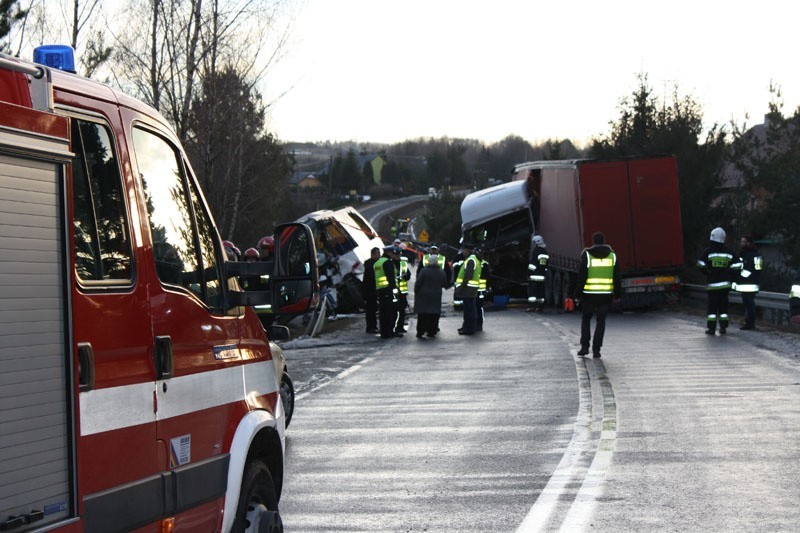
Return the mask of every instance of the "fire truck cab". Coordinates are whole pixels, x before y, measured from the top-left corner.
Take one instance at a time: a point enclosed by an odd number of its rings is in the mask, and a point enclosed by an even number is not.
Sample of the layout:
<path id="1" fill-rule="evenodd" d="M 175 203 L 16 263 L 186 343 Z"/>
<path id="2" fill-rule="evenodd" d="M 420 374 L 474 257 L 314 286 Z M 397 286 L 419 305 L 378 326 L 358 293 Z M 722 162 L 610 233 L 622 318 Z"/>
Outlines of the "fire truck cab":
<path id="1" fill-rule="evenodd" d="M 274 262 L 227 263 L 215 224 L 180 142 L 164 118 L 151 107 L 99 83 L 45 65 L 0 55 L 0 531 L 281 531 L 278 507 L 283 475 L 284 419 L 275 367 L 266 333 L 250 305 L 268 302 L 277 309 L 303 302 L 312 307 L 317 297 L 316 250 L 309 228 L 297 223 L 277 227 Z M 238 287 L 238 275 L 270 275 L 272 293 L 245 293 Z M 42 62 L 70 64 L 59 49 L 40 52 Z"/>

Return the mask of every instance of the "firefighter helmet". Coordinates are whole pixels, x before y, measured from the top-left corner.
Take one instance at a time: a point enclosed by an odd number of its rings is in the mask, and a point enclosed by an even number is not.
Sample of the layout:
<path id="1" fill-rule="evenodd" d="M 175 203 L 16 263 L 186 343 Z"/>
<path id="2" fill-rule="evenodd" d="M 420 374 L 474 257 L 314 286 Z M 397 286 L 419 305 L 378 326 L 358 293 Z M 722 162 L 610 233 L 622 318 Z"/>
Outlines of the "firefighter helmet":
<path id="1" fill-rule="evenodd" d="M 726 233 L 723 228 L 717 227 L 712 230 L 710 234 L 710 240 L 716 242 L 720 243 L 724 243 L 726 239 Z"/>
<path id="2" fill-rule="evenodd" d="M 540 246 L 544 247 L 546 245 L 542 236 L 537 234 L 532 236 L 532 242 L 537 245 Z"/>
<path id="3" fill-rule="evenodd" d="M 274 250 L 274 238 L 271 236 L 265 236 L 258 241 L 257 248 L 263 252 L 266 248 L 270 253 Z"/>
<path id="4" fill-rule="evenodd" d="M 236 261 L 241 256 L 241 252 L 232 242 L 228 240 L 223 240 L 222 244 L 228 260 L 232 261 Z"/>
<path id="5" fill-rule="evenodd" d="M 260 256 L 259 251 L 255 248 L 251 247 L 246 250 L 244 254 L 246 260 L 249 259 L 254 259 L 258 260 Z"/>

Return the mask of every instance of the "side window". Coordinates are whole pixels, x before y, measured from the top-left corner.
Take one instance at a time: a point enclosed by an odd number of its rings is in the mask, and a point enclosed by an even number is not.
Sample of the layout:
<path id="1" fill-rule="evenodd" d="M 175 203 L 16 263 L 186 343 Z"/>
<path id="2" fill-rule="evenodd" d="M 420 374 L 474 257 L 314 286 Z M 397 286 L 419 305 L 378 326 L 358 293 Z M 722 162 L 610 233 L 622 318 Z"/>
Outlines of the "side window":
<path id="1" fill-rule="evenodd" d="M 204 269 L 203 279 L 205 287 L 205 301 L 212 307 L 222 307 L 222 292 L 220 286 L 220 280 L 219 267 L 214 246 L 216 238 L 216 231 L 201 199 L 194 182 L 190 182 L 190 192 L 192 203 L 197 221 L 201 259 Z"/>
<path id="2" fill-rule="evenodd" d="M 217 306 L 220 293 L 218 266 L 211 238 L 212 227 L 195 190 L 187 187 L 188 180 L 178 151 L 162 137 L 140 128 L 133 128 L 133 141 L 137 163 L 146 198 L 157 273 L 163 284 L 184 287 L 210 306 Z"/>
<path id="3" fill-rule="evenodd" d="M 354 220 L 356 225 L 365 236 L 370 239 L 377 236 L 364 219 L 356 213 L 349 212 L 350 218 Z"/>
<path id="4" fill-rule="evenodd" d="M 132 279 L 132 258 L 129 225 L 125 207 L 124 194 L 117 160 L 108 128 L 104 125 L 72 118 L 72 149 L 76 155 L 73 167 L 73 190 L 74 208 L 73 227 L 75 234 L 75 262 L 77 276 L 82 283 L 117 281 L 130 283 Z"/>

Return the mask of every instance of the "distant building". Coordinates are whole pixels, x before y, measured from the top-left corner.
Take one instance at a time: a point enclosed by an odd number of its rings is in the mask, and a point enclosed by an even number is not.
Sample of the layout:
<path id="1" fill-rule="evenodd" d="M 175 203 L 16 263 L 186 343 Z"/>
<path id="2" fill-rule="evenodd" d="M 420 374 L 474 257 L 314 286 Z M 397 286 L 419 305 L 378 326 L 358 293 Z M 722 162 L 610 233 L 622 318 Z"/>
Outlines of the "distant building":
<path id="1" fill-rule="evenodd" d="M 324 184 L 319 179 L 314 172 L 295 172 L 289 180 L 289 186 L 300 189 L 324 188 Z"/>

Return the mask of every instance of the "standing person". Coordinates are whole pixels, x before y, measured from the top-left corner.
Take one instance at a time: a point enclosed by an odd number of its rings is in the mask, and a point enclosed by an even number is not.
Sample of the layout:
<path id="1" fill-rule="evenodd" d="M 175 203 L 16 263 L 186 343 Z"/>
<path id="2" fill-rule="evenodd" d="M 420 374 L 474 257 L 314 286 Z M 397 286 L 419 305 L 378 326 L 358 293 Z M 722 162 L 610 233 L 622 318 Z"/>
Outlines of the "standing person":
<path id="1" fill-rule="evenodd" d="M 463 257 L 458 257 L 456 258 L 460 260 L 454 262 L 451 269 L 451 272 L 448 278 L 448 285 L 454 285 L 460 271 L 462 267 L 464 262 Z M 454 310 L 463 310 L 463 302 L 458 298 L 456 296 L 454 290 L 453 303 Z"/>
<path id="2" fill-rule="evenodd" d="M 443 268 L 445 261 L 445 257 L 439 254 L 438 246 L 434 244 L 429 247 L 428 254 L 422 255 L 421 259 L 418 263 L 416 273 L 419 274 L 423 267 L 427 266 L 432 262 L 438 262 L 438 265 Z"/>
<path id="3" fill-rule="evenodd" d="M 397 321 L 397 295 L 398 291 L 396 286 L 395 261 L 399 260 L 399 249 L 393 246 L 384 247 L 384 254 L 373 264 L 376 292 L 378 301 L 380 337 L 386 339 L 404 336 L 400 333 L 395 333 L 394 329 Z"/>
<path id="4" fill-rule="evenodd" d="M 473 335 L 477 330 L 477 303 L 476 303 L 481 273 L 481 266 L 480 262 L 474 253 L 474 246 L 470 243 L 464 242 L 461 247 L 461 253 L 464 260 L 462 265 L 457 275 L 454 294 L 454 304 L 456 299 L 462 302 L 463 312 L 463 322 L 462 327 L 457 331 L 461 335 Z"/>
<path id="5" fill-rule="evenodd" d="M 796 324 L 800 324 L 800 276 L 799 274 L 791 288 L 789 296 L 790 296 L 790 321 Z"/>
<path id="6" fill-rule="evenodd" d="M 439 329 L 439 321 L 441 313 L 442 295 L 443 289 L 447 287 L 448 283 L 446 274 L 440 266 L 439 258 L 433 253 L 433 260 L 427 263 L 416 276 L 414 287 L 415 297 L 414 301 L 417 317 L 416 334 L 417 338 L 422 338 L 425 333 L 429 338 L 434 338 Z"/>
<path id="7" fill-rule="evenodd" d="M 398 291 L 397 298 L 397 322 L 394 329 L 395 333 L 406 333 L 405 325 L 406 323 L 406 310 L 408 306 L 408 284 L 411 274 L 407 257 L 402 254 L 399 247 L 396 244 L 395 247 L 398 251 L 398 258 L 395 263 L 396 273 L 397 278 L 396 283 Z"/>
<path id="8" fill-rule="evenodd" d="M 616 255 L 610 246 L 606 244 L 604 234 L 600 232 L 595 232 L 592 237 L 593 243 L 592 247 L 584 249 L 579 260 L 578 285 L 582 291 L 582 318 L 580 343 L 581 347 L 577 355 L 582 357 L 588 354 L 591 340 L 593 358 L 600 358 L 603 342 L 607 315 L 612 299 L 619 297 L 619 282 Z M 596 314 L 596 323 L 593 338 L 591 334 L 591 318 Z"/>
<path id="9" fill-rule="evenodd" d="M 707 294 L 708 306 L 706 335 L 715 335 L 717 324 L 719 324 L 719 333 L 725 335 L 729 321 L 728 312 L 728 301 L 732 278 L 735 270 L 741 269 L 741 263 L 734 261 L 734 254 L 724 245 L 726 234 L 723 228 L 717 227 L 710 232 L 710 244 L 696 264 L 707 277 Z"/>
<path id="10" fill-rule="evenodd" d="M 763 259 L 759 252 L 758 248 L 750 235 L 741 236 L 740 244 L 741 248 L 739 259 L 742 265 L 742 269 L 739 273 L 737 281 L 733 285 L 734 290 L 740 293 L 744 307 L 745 317 L 744 324 L 739 328 L 743 330 L 755 330 L 756 311 L 755 298 L 760 289 L 760 279 L 763 266 Z"/>
<path id="11" fill-rule="evenodd" d="M 486 298 L 488 290 L 488 278 L 491 272 L 491 268 L 489 263 L 485 258 L 484 253 L 482 249 L 477 249 L 476 254 L 480 261 L 481 269 L 478 292 L 476 303 L 477 308 L 476 319 L 476 327 L 477 331 L 483 331 L 484 315 L 484 309 L 486 302 Z"/>
<path id="12" fill-rule="evenodd" d="M 531 239 L 532 247 L 529 258 L 528 268 L 529 272 L 528 295 L 528 312 L 536 311 L 539 312 L 543 311 L 545 302 L 545 284 L 546 274 L 548 269 L 549 257 L 544 239 L 541 235 L 533 235 Z"/>
<path id="13" fill-rule="evenodd" d="M 375 280 L 374 264 L 381 257 L 381 250 L 377 247 L 371 248 L 371 257 L 364 262 L 363 290 L 363 294 L 365 305 L 365 312 L 366 332 L 372 334 L 379 333 L 377 319 L 377 314 L 378 304 Z"/>

